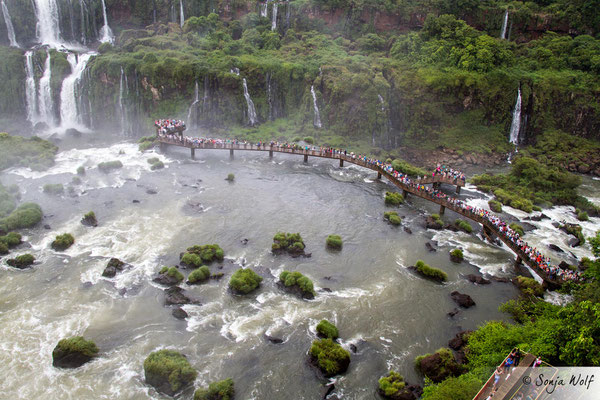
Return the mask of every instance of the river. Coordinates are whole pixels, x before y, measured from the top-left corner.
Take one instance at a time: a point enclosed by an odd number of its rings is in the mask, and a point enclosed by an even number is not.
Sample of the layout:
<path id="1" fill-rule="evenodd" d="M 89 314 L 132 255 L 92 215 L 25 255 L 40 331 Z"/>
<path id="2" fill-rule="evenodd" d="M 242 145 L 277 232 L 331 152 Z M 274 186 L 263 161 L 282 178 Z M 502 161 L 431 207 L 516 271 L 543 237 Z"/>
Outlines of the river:
<path id="1" fill-rule="evenodd" d="M 513 255 L 505 248 L 491 246 L 472 234 L 426 231 L 423 214 L 437 212 L 437 207 L 413 196 L 398 211 L 412 235 L 383 221 L 385 191 L 392 190 L 392 185 L 375 180 L 375 173 L 354 166 L 338 169 L 336 161 L 312 159 L 305 165 L 299 156 L 276 154 L 272 161 L 266 153 L 237 152 L 232 160 L 227 151 L 196 151 L 197 161 L 190 160 L 188 150 L 172 148 L 164 154 L 138 152 L 136 143 L 99 137 L 63 140 L 55 167 L 40 173 L 21 168 L 2 173 L 3 184 L 18 183 L 24 200 L 40 203 L 46 216 L 38 228 L 24 232 L 30 246 L 12 252 L 12 256 L 31 251 L 39 261 L 31 270 L 17 271 L 2 263 L 0 270 L 0 359 L 1 391 L 6 398 L 97 399 L 164 399 L 143 382 L 143 361 L 150 352 L 164 347 L 180 350 L 199 372 L 195 387 L 232 376 L 238 399 L 321 399 L 324 387 L 306 360 L 317 322 L 325 317 L 338 326 L 344 347 L 356 344 L 348 373 L 335 379 L 336 394 L 343 399 L 374 399 L 378 378 L 395 368 L 411 383 L 422 383 L 412 364 L 416 356 L 441 348 L 460 330 L 473 329 L 489 319 L 509 319 L 497 310 L 500 304 L 518 295 L 514 286 L 504 283 L 476 286 L 463 277 L 480 270 L 499 276 L 511 276 Z M 192 244 L 218 243 L 226 252 L 225 278 L 198 286 L 181 285 L 202 304 L 183 306 L 190 318 L 176 320 L 164 303 L 163 288 L 151 281 L 161 266 L 177 264 L 179 254 Z M 51 351 L 62 337 L 82 335 L 95 341 L 101 350 L 98 358 L 77 370 L 53 369 Z M 318 294 L 313 301 L 299 300 L 276 287 L 276 278 L 283 269 L 298 270 L 314 281 Z M 259 291 L 243 297 L 233 296 L 227 288 L 232 263 L 253 267 L 265 278 Z M 277 231 L 301 232 L 311 258 L 295 258 L 270 254 L 271 239 Z M 420 259 L 449 273 L 449 282 L 443 285 L 424 280 L 406 269 Z M 69 183 L 81 164 L 87 168 L 82 184 L 58 197 L 42 193 L 45 183 Z M 478 305 L 451 318 L 445 315 L 456 307 L 449 295 L 454 289 L 470 295 Z M 134 266 L 112 280 L 100 276 L 110 257 L 116 257 Z M 62 254 L 48 248 L 56 235 L 69 231 L 77 242 Z M 99 162 L 119 159 L 125 165 L 121 170 L 104 175 L 95 167 Z M 340 234 L 344 242 L 342 252 L 330 252 L 324 247 L 327 234 Z M 97 228 L 84 227 L 78 220 L 92 209 L 100 221 Z M 466 263 L 452 264 L 447 253 L 457 246 L 464 248 Z M 159 156 L 167 168 L 151 172 L 147 159 Z M 433 238 L 439 245 L 438 252 L 429 252 L 424 244 Z M 273 344 L 264 339 L 264 333 L 284 339 L 284 344 Z M 482 199 L 484 195 L 471 189 L 463 191 L 463 196 Z M 590 181 L 591 193 L 599 193 L 598 181 Z M 236 174 L 233 184 L 224 180 L 229 172 Z M 445 219 L 452 222 L 457 216 L 447 210 Z M 191 399 L 191 389 L 179 396 Z M 218 272 L 218 264 L 211 265 L 211 272 Z"/>

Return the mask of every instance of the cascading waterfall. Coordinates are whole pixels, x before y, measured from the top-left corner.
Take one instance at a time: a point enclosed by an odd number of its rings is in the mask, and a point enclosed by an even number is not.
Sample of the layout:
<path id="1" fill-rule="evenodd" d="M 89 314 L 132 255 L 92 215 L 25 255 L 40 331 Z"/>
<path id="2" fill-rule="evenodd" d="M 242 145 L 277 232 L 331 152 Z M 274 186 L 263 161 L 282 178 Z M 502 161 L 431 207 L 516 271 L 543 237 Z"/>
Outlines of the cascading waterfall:
<path id="1" fill-rule="evenodd" d="M 26 64 L 26 96 L 27 116 L 27 120 L 34 125 L 38 122 L 39 116 L 37 104 L 35 75 L 33 65 L 33 52 L 28 50 L 25 54 Z"/>
<path id="2" fill-rule="evenodd" d="M 39 112 L 39 120 L 45 122 L 50 126 L 54 126 L 54 109 L 50 83 L 51 79 L 51 57 L 49 52 L 47 52 L 43 76 L 41 78 L 39 82 L 38 108 Z"/>
<path id="3" fill-rule="evenodd" d="M 106 1 L 102 0 L 103 14 L 104 24 L 100 31 L 100 41 L 103 43 L 113 43 L 114 39 L 114 36 L 112 31 L 108 24 L 108 21 L 106 7 L 105 2 Z"/>
<path id="4" fill-rule="evenodd" d="M 380 103 L 380 109 L 382 113 L 385 113 L 385 104 L 384 99 L 379 93 L 378 95 L 378 99 Z M 372 134 L 372 146 L 376 147 L 375 146 L 376 144 L 376 138 L 375 129 L 373 129 Z"/>
<path id="5" fill-rule="evenodd" d="M 272 13 L 271 30 L 273 31 L 277 29 L 277 13 L 278 5 L 277 3 L 273 3 L 272 9 Z"/>
<path id="6" fill-rule="evenodd" d="M 267 83 L 267 99 L 269 107 L 269 120 L 273 120 L 273 101 L 272 97 L 271 78 L 271 73 L 267 73 L 266 77 Z"/>
<path id="7" fill-rule="evenodd" d="M 207 110 L 207 103 L 209 99 L 209 91 L 208 93 L 209 87 L 208 88 L 209 82 L 208 77 L 206 74 L 204 78 L 203 91 L 203 102 L 202 109 L 204 114 Z"/>
<path id="8" fill-rule="evenodd" d="M 80 7 L 81 29 L 81 36 L 80 40 L 83 45 L 87 44 L 87 39 L 86 34 L 88 26 L 88 21 L 87 17 L 88 13 L 88 9 L 85 0 L 81 0 L 79 1 Z"/>
<path id="9" fill-rule="evenodd" d="M 180 0 L 180 26 L 183 28 L 185 20 L 184 12 L 183 1 L 184 0 Z"/>
<path id="10" fill-rule="evenodd" d="M 266 18 L 268 15 L 268 4 L 267 2 L 260 4 L 260 16 Z"/>
<path id="11" fill-rule="evenodd" d="M 191 129 L 196 127 L 196 113 L 197 105 L 199 102 L 199 86 L 197 81 L 196 80 L 195 87 L 195 94 L 193 103 L 190 106 L 188 111 L 187 122 Z"/>
<path id="12" fill-rule="evenodd" d="M 518 94 L 514 109 L 510 132 L 510 143 L 518 145 L 519 139 L 519 135 L 521 123 L 521 115 L 522 101 L 520 87 L 518 90 Z"/>
<path id="13" fill-rule="evenodd" d="M 79 93 L 80 91 L 79 84 L 88 62 L 92 56 L 92 53 L 82 54 L 77 57 L 75 53 L 70 53 L 67 58 L 73 72 L 63 80 L 61 92 L 61 106 L 60 110 L 61 122 L 61 127 L 65 129 L 72 128 L 80 129 L 85 127 L 79 112 L 80 108 L 79 103 L 80 97 Z"/>
<path id="14" fill-rule="evenodd" d="M 11 47 L 15 47 L 19 48 L 20 47 L 16 39 L 14 29 L 8 9 L 4 1 L 5 0 L 1 0 L 1 5 L 5 23 L 7 28 L 9 42 Z"/>
<path id="15" fill-rule="evenodd" d="M 321 122 L 319 109 L 317 103 L 317 99 L 316 94 L 314 89 L 314 85 L 311 85 L 311 92 L 313 100 L 314 116 L 313 121 L 313 125 L 318 128 L 322 128 L 322 124 Z"/>
<path id="16" fill-rule="evenodd" d="M 247 83 L 245 78 L 243 78 L 243 82 L 244 96 L 246 100 L 247 104 L 247 110 L 249 123 L 252 127 L 256 124 L 257 120 L 257 115 L 254 104 L 251 98 L 248 90 Z"/>
<path id="17" fill-rule="evenodd" d="M 34 0 L 37 21 L 36 32 L 37 38 L 40 43 L 44 45 L 49 45 L 53 47 L 59 47 L 62 43 L 59 20 L 58 6 L 56 0 Z"/>
<path id="18" fill-rule="evenodd" d="M 509 14 L 508 9 L 506 9 L 503 21 L 503 23 L 501 31 L 500 39 L 507 39 L 506 34 L 508 22 Z"/>
<path id="19" fill-rule="evenodd" d="M 119 92 L 118 111 L 120 115 L 121 123 L 121 127 L 122 133 L 127 135 L 131 133 L 129 123 L 127 108 L 125 103 L 126 97 L 128 93 L 128 84 L 127 77 L 122 67 L 121 68 L 121 72 Z"/>

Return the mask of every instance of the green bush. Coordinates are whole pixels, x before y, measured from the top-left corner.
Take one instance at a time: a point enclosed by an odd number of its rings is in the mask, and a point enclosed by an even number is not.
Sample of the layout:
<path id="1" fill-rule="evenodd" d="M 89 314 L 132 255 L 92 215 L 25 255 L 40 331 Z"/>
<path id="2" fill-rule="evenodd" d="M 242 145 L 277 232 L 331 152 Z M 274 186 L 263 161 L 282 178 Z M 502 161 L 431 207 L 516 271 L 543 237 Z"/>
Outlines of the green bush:
<path id="1" fill-rule="evenodd" d="M 86 171 L 84 166 L 79 166 L 77 169 L 77 174 L 80 175 L 85 175 Z"/>
<path id="2" fill-rule="evenodd" d="M 118 160 L 113 160 L 115 161 L 102 162 L 98 164 L 98 166 L 99 170 L 105 173 L 109 173 L 113 170 L 122 168 L 123 166 L 122 162 Z"/>
<path id="3" fill-rule="evenodd" d="M 277 253 L 283 251 L 293 254 L 300 254 L 304 252 L 305 246 L 302 238 L 299 233 L 289 233 L 279 232 L 275 234 L 273 239 L 274 243 L 272 245 L 272 252 Z"/>
<path id="4" fill-rule="evenodd" d="M 50 167 L 54 164 L 55 155 L 58 151 L 58 147 L 48 141 L 35 137 L 28 139 L 18 136 L 11 136 L 6 133 L 0 133 L 0 171 L 12 167 L 29 167 L 34 170 L 44 170 Z"/>
<path id="5" fill-rule="evenodd" d="M 427 171 L 421 168 L 419 168 L 403 160 L 399 159 L 395 159 L 392 163 L 392 168 L 397 171 L 407 175 L 411 177 L 423 176 L 427 175 Z"/>
<path id="6" fill-rule="evenodd" d="M 397 226 L 401 224 L 402 220 L 398 215 L 397 212 L 391 211 L 387 211 L 389 212 L 384 212 L 384 219 L 385 219 L 391 224 Z"/>
<path id="7" fill-rule="evenodd" d="M 303 141 L 309 144 L 314 144 L 314 142 L 315 142 L 313 137 L 309 136 L 303 138 Z"/>
<path id="8" fill-rule="evenodd" d="M 229 173 L 226 179 L 227 181 L 232 182 L 235 180 L 235 175 L 233 173 Z"/>
<path id="9" fill-rule="evenodd" d="M 210 272 L 208 267 L 206 266 L 202 266 L 197 269 L 191 272 L 188 277 L 188 283 L 190 284 L 194 284 L 204 282 L 210 278 Z"/>
<path id="10" fill-rule="evenodd" d="M 208 244 L 206 245 L 195 245 L 191 247 L 187 248 L 187 252 L 195 254 L 199 256 L 204 263 L 208 264 L 214 261 L 222 261 L 224 258 L 224 252 L 219 245 L 215 244 Z"/>
<path id="11" fill-rule="evenodd" d="M 502 205 L 499 201 L 495 200 L 491 200 L 487 202 L 491 210 L 496 213 L 501 213 L 502 211 Z"/>
<path id="12" fill-rule="evenodd" d="M 195 380 L 197 373 L 190 365 L 185 356 L 178 352 L 171 350 L 164 349 L 151 353 L 144 362 L 144 370 L 146 382 L 160 390 L 165 389 L 166 394 L 174 394 Z"/>
<path id="13" fill-rule="evenodd" d="M 248 268 L 245 269 L 241 268 L 234 272 L 231 278 L 229 283 L 229 287 L 235 292 L 239 294 L 247 294 L 253 291 L 258 288 L 263 278 L 254 272 L 252 269 Z"/>
<path id="14" fill-rule="evenodd" d="M 422 260 L 418 260 L 415 266 L 416 270 L 421 274 L 426 277 L 438 281 L 442 282 L 447 281 L 448 278 L 446 273 L 439 269 L 431 267 L 423 262 Z"/>
<path id="15" fill-rule="evenodd" d="M 55 240 L 52 242 L 51 246 L 54 250 L 59 251 L 63 251 L 67 249 L 73 245 L 75 241 L 74 237 L 70 234 L 66 233 L 61 235 L 56 236 Z"/>
<path id="16" fill-rule="evenodd" d="M 381 377 L 379 380 L 379 386 L 378 390 L 380 394 L 384 397 L 393 399 L 401 393 L 406 386 L 404 379 L 400 374 L 394 371 L 390 371 L 387 376 Z"/>
<path id="17" fill-rule="evenodd" d="M 87 357 L 94 358 L 99 352 L 99 350 L 95 343 L 92 341 L 85 340 L 83 336 L 75 336 L 77 337 L 66 338 L 59 341 L 57 345 L 53 351 L 53 358 L 57 358 L 64 354 L 69 354 L 78 353 Z"/>
<path id="18" fill-rule="evenodd" d="M 587 221 L 589 220 L 589 216 L 588 216 L 587 212 L 583 211 L 580 211 L 577 215 L 578 220 L 581 221 Z"/>
<path id="19" fill-rule="evenodd" d="M 9 250 L 7 245 L 1 242 L 0 242 L 0 255 L 4 255 L 9 254 Z"/>
<path id="20" fill-rule="evenodd" d="M 279 277 L 281 282 L 284 286 L 288 288 L 293 286 L 297 286 L 300 290 L 304 296 L 312 298 L 316 295 L 314 288 L 313 282 L 307 277 L 297 271 L 292 272 L 288 271 L 283 271 Z"/>
<path id="21" fill-rule="evenodd" d="M 194 396 L 194 400 L 229 400 L 233 399 L 234 395 L 234 384 L 233 379 L 229 378 L 224 380 L 216 382 L 211 383 L 208 388 L 204 389 L 199 389 L 195 392 Z"/>
<path id="22" fill-rule="evenodd" d="M 320 337 L 326 338 L 334 340 L 338 339 L 339 335 L 338 329 L 335 325 L 326 320 L 321 320 L 316 327 L 317 332 Z"/>
<path id="23" fill-rule="evenodd" d="M 341 249 L 343 245 L 341 236 L 337 235 L 329 235 L 326 240 L 326 244 L 328 248 L 337 250 Z"/>
<path id="24" fill-rule="evenodd" d="M 403 198 L 402 194 L 395 192 L 386 192 L 385 197 L 385 204 L 388 205 L 394 206 L 398 206 L 404 202 L 404 198 Z"/>
<path id="25" fill-rule="evenodd" d="M 8 265 L 16 267 L 23 268 L 27 267 L 33 264 L 35 260 L 35 257 L 31 254 L 23 254 L 7 261 Z"/>
<path id="26" fill-rule="evenodd" d="M 323 374 L 327 377 L 331 377 L 346 371 L 350 362 L 350 353 L 344 349 L 337 343 L 330 339 L 323 339 L 314 341 L 310 349 L 311 359 L 316 362 L 317 365 Z"/>
<path id="27" fill-rule="evenodd" d="M 192 253 L 186 253 L 188 252 L 184 253 L 180 261 L 187 266 L 194 268 L 199 268 L 203 264 L 200 256 L 196 254 Z"/>
<path id="28" fill-rule="evenodd" d="M 22 241 L 22 237 L 19 233 L 15 232 L 9 232 L 8 234 L 4 236 L 0 236 L 0 243 L 2 243 L 8 248 L 12 248 L 19 245 Z"/>
<path id="29" fill-rule="evenodd" d="M 518 236 L 522 236 L 524 235 L 524 231 L 522 226 L 517 223 L 512 223 L 508 225 L 510 226 L 509 227 L 518 234 L 520 235 Z"/>
<path id="30" fill-rule="evenodd" d="M 169 267 L 164 267 L 160 270 L 160 274 L 165 274 L 172 278 L 176 279 L 179 282 L 183 281 L 184 277 L 181 273 L 175 266 L 168 268 Z"/>
<path id="31" fill-rule="evenodd" d="M 8 231 L 33 227 L 42 220 L 43 214 L 41 208 L 36 203 L 23 203 L 7 217 L 0 220 L 0 229 Z"/>
<path id="32" fill-rule="evenodd" d="M 460 262 L 465 258 L 461 249 L 455 249 L 450 252 L 450 259 L 455 262 Z"/>
<path id="33" fill-rule="evenodd" d="M 473 230 L 471 226 L 467 221 L 459 219 L 458 218 L 455 222 L 455 226 L 461 230 L 467 233 L 472 233 Z"/>
<path id="34" fill-rule="evenodd" d="M 47 194 L 54 195 L 59 195 L 64 193 L 64 188 L 62 184 L 45 184 L 43 187 L 43 192 Z"/>
<path id="35" fill-rule="evenodd" d="M 534 279 L 521 276 L 517 276 L 514 281 L 516 286 L 523 292 L 526 294 L 529 294 L 540 297 L 543 296 L 544 288 Z"/>
<path id="36" fill-rule="evenodd" d="M 153 163 L 150 168 L 152 171 L 160 169 L 163 169 L 165 165 L 164 164 L 162 161 L 156 161 L 158 162 Z"/>

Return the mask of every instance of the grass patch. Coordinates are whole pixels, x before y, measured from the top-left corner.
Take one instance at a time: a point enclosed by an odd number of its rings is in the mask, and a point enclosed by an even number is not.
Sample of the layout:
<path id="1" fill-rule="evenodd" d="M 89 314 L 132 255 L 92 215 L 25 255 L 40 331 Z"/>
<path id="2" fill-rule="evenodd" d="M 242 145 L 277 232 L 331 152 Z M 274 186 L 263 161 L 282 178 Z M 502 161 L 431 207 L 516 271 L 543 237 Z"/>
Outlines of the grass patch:
<path id="1" fill-rule="evenodd" d="M 252 269 L 248 268 L 245 269 L 241 268 L 234 272 L 230 280 L 229 285 L 230 289 L 236 293 L 241 294 L 247 294 L 257 289 L 264 278 L 255 273 Z"/>
<path id="2" fill-rule="evenodd" d="M 396 226 L 400 225 L 402 221 L 401 217 L 398 216 L 397 212 L 393 211 L 387 211 L 389 212 L 384 212 L 384 219 L 388 221 L 391 224 Z"/>
<path id="3" fill-rule="evenodd" d="M 54 250 L 59 251 L 63 251 L 67 249 L 73 245 L 75 241 L 74 237 L 70 233 L 66 233 L 61 235 L 56 236 L 55 240 L 52 242 L 51 246 Z"/>
<path id="4" fill-rule="evenodd" d="M 193 382 L 197 375 L 197 372 L 191 366 L 184 355 L 176 351 L 164 349 L 151 353 L 144 362 L 144 370 L 146 382 L 160 390 L 164 388 L 167 394 L 174 394 L 184 387 Z"/>
<path id="5" fill-rule="evenodd" d="M 334 340 L 338 339 L 339 335 L 338 329 L 335 325 L 324 319 L 317 324 L 316 329 L 317 333 L 320 337 Z"/>
<path id="6" fill-rule="evenodd" d="M 279 277 L 281 283 L 287 288 L 295 286 L 299 289 L 304 297 L 313 298 L 316 294 L 312 280 L 297 271 L 292 272 L 288 271 L 283 271 Z"/>
<path id="7" fill-rule="evenodd" d="M 404 202 L 404 198 L 403 198 L 402 194 L 395 192 L 386 192 L 385 197 L 385 204 L 387 205 L 394 206 L 398 206 Z"/>
<path id="8" fill-rule="evenodd" d="M 234 395 L 234 384 L 233 379 L 229 378 L 224 380 L 216 382 L 211 383 L 207 388 L 197 390 L 194 395 L 194 400 L 229 400 L 233 399 Z"/>
<path id="9" fill-rule="evenodd" d="M 329 235 L 326 240 L 326 242 L 327 248 L 337 250 L 341 250 L 343 245 L 343 244 L 341 236 L 337 235 Z"/>
<path id="10" fill-rule="evenodd" d="M 98 169 L 103 172 L 106 173 L 122 168 L 123 166 L 122 162 L 118 160 L 116 160 L 112 161 L 102 162 L 98 164 Z"/>
<path id="11" fill-rule="evenodd" d="M 346 371 L 350 362 L 350 353 L 344 349 L 337 343 L 330 339 L 323 339 L 314 341 L 310 349 L 311 358 L 315 361 L 322 373 L 327 377 L 331 377 L 337 375 Z"/>
<path id="12" fill-rule="evenodd" d="M 418 260 L 415 266 L 416 271 L 425 277 L 441 282 L 445 282 L 448 278 L 447 274 L 443 271 L 439 269 L 431 267 L 423 262 L 422 260 Z"/>
<path id="13" fill-rule="evenodd" d="M 208 267 L 206 266 L 201 266 L 189 274 L 187 283 L 190 284 L 194 284 L 201 283 L 207 281 L 210 277 L 210 271 Z"/>
<path id="14" fill-rule="evenodd" d="M 64 193 L 64 188 L 62 184 L 58 183 L 59 184 L 45 184 L 43 187 L 43 192 L 47 194 L 54 195 L 60 195 Z"/>

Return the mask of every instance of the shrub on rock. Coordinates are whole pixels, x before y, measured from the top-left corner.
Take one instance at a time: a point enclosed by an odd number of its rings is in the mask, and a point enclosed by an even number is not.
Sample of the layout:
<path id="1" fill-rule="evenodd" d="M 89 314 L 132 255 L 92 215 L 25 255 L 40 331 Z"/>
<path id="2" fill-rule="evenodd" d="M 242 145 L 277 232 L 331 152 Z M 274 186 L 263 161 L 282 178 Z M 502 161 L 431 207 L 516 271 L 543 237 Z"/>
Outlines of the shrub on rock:
<path id="1" fill-rule="evenodd" d="M 516 223 L 512 223 L 508 225 L 512 230 L 519 234 L 519 236 L 523 236 L 524 235 L 524 231 L 522 226 Z"/>
<path id="2" fill-rule="evenodd" d="M 187 252 L 198 255 L 204 263 L 210 263 L 214 261 L 222 261 L 224 258 L 224 252 L 219 245 L 215 244 L 208 244 L 206 245 L 197 245 L 187 248 Z"/>
<path id="3" fill-rule="evenodd" d="M 197 373 L 191 366 L 185 356 L 178 352 L 171 350 L 164 349 L 151 353 L 144 362 L 144 370 L 146 383 L 154 387 L 160 392 L 172 396 L 191 383 L 195 380 Z"/>
<path id="4" fill-rule="evenodd" d="M 108 263 L 102 274 L 102 276 L 107 277 L 114 277 L 116 274 L 124 269 L 125 263 L 120 260 L 116 258 L 111 258 Z"/>
<path id="5" fill-rule="evenodd" d="M 64 189 L 63 185 L 59 183 L 60 184 L 45 184 L 43 187 L 43 192 L 47 194 L 54 195 L 59 195 L 64 193 Z"/>
<path id="6" fill-rule="evenodd" d="M 56 236 L 55 240 L 52 242 L 51 246 L 54 250 L 59 251 L 63 251 L 67 249 L 73 245 L 75 240 L 73 236 L 68 233 L 67 233 L 60 235 Z"/>
<path id="7" fill-rule="evenodd" d="M 24 203 L 15 210 L 7 217 L 0 220 L 0 229 L 7 231 L 33 227 L 42 220 L 43 214 L 40 206 L 34 203 Z"/>
<path id="8" fill-rule="evenodd" d="M 183 265 L 193 268 L 198 268 L 203 265 L 202 264 L 202 260 L 200 256 L 196 254 L 185 252 L 187 253 L 184 253 L 180 260 Z"/>
<path id="9" fill-rule="evenodd" d="M 112 161 L 102 162 L 98 164 L 98 169 L 104 173 L 108 173 L 114 170 L 122 168 L 123 166 L 122 162 L 118 160 L 116 160 Z"/>
<path id="10" fill-rule="evenodd" d="M 86 226 L 96 227 L 98 224 L 97 219 L 94 212 L 90 211 L 91 212 L 86 213 L 83 218 L 82 217 L 81 223 Z"/>
<path id="11" fill-rule="evenodd" d="M 455 222 L 455 226 L 459 229 L 467 233 L 472 233 L 472 229 L 473 230 L 471 226 L 467 221 L 459 219 L 458 218 Z"/>
<path id="12" fill-rule="evenodd" d="M 196 269 L 189 274 L 187 282 L 189 284 L 194 284 L 201 283 L 207 281 L 210 277 L 210 272 L 208 267 L 206 266 L 202 266 L 197 269 Z"/>
<path id="13" fill-rule="evenodd" d="M 538 283 L 535 279 L 522 276 L 518 276 L 513 279 L 513 283 L 525 294 L 534 295 L 532 296 L 542 297 L 544 293 L 544 289 L 542 285 Z"/>
<path id="14" fill-rule="evenodd" d="M 588 216 L 587 212 L 583 211 L 579 211 L 577 217 L 579 221 L 587 221 L 589 220 L 589 216 Z"/>
<path id="15" fill-rule="evenodd" d="M 316 294 L 314 290 L 314 286 L 312 281 L 307 277 L 297 271 L 292 272 L 288 271 L 284 271 L 279 275 L 280 282 L 285 288 L 289 290 L 296 290 L 301 297 L 310 299 L 314 298 Z"/>
<path id="16" fill-rule="evenodd" d="M 380 378 L 378 382 L 379 383 L 378 392 L 382 397 L 394 400 L 399 399 L 414 398 L 411 391 L 407 389 L 407 386 L 402 375 L 394 371 L 390 371 L 386 376 Z"/>
<path id="17" fill-rule="evenodd" d="M 234 384 L 233 379 L 229 378 L 224 380 L 216 382 L 211 383 L 208 388 L 200 389 L 197 390 L 194 395 L 194 400 L 229 400 L 233 399 L 234 395 Z"/>
<path id="18" fill-rule="evenodd" d="M 487 202 L 491 210 L 496 213 L 501 213 L 502 211 L 502 203 L 496 200 L 491 200 Z"/>
<path id="19" fill-rule="evenodd" d="M 230 280 L 229 286 L 233 292 L 240 294 L 247 294 L 253 291 L 259 287 L 261 282 L 263 278 L 257 274 L 250 268 L 241 268 L 234 272 Z"/>
<path id="20" fill-rule="evenodd" d="M 317 324 L 316 329 L 318 336 L 322 338 L 327 338 L 335 340 L 339 337 L 339 333 L 337 328 L 335 325 L 324 319 Z"/>
<path id="21" fill-rule="evenodd" d="M 423 262 L 422 260 L 418 260 L 415 266 L 415 270 L 423 276 L 437 281 L 442 282 L 447 281 L 448 278 L 446 273 L 439 269 L 431 267 Z"/>
<path id="22" fill-rule="evenodd" d="M 17 246 L 22 243 L 22 237 L 19 233 L 15 232 L 10 232 L 4 236 L 0 236 L 0 243 L 4 244 L 9 249 L 14 247 Z"/>
<path id="23" fill-rule="evenodd" d="M 313 341 L 310 351 L 310 356 L 311 360 L 320 370 L 326 377 L 331 377 L 339 374 L 345 372 L 348 368 L 350 361 L 350 353 L 344 349 L 337 343 L 330 339 L 321 339 Z"/>
<path id="24" fill-rule="evenodd" d="M 343 245 L 342 238 L 338 235 L 329 235 L 326 240 L 326 244 L 329 249 L 341 250 L 339 249 L 341 249 Z"/>
<path id="25" fill-rule="evenodd" d="M 53 366 L 63 368 L 76 368 L 84 364 L 97 356 L 99 350 L 95 343 L 92 341 L 85 340 L 82 336 L 77 336 L 60 340 L 56 347 L 54 349 L 52 354 L 53 362 Z"/>
<path id="26" fill-rule="evenodd" d="M 9 254 L 9 248 L 4 243 L 0 242 L 0 255 L 4 255 Z"/>
<path id="27" fill-rule="evenodd" d="M 233 173 L 229 173 L 226 179 L 224 179 L 230 182 L 233 182 L 235 179 L 235 175 Z"/>
<path id="28" fill-rule="evenodd" d="M 462 262 L 464 258 L 463 253 L 461 249 L 455 249 L 450 252 L 450 260 L 453 262 L 458 263 Z"/>
<path id="29" fill-rule="evenodd" d="M 439 230 L 443 228 L 444 225 L 443 222 L 438 214 L 432 214 L 426 218 L 426 228 L 429 229 Z"/>
<path id="30" fill-rule="evenodd" d="M 21 269 L 27 268 L 33 264 L 35 260 L 34 256 L 30 254 L 24 254 L 11 259 L 7 260 L 7 264 L 10 266 Z"/>
<path id="31" fill-rule="evenodd" d="M 81 166 L 77 168 L 77 171 L 76 171 L 78 175 L 85 175 L 86 171 L 85 172 L 85 167 L 83 166 Z"/>
<path id="32" fill-rule="evenodd" d="M 404 198 L 403 198 L 402 194 L 395 192 L 386 192 L 385 197 L 385 204 L 388 205 L 394 206 L 398 206 L 404 202 Z"/>
<path id="33" fill-rule="evenodd" d="M 184 277 L 178 269 L 174 266 L 169 268 L 165 266 L 160 270 L 159 275 L 162 275 L 154 280 L 162 284 L 171 285 L 178 284 L 184 280 Z"/>
<path id="34" fill-rule="evenodd" d="M 275 234 L 273 239 L 272 250 L 274 254 L 278 254 L 286 251 L 290 254 L 295 255 L 299 255 L 304 254 L 305 245 L 301 236 L 299 233 L 289 233 L 279 232 Z"/>
<path id="35" fill-rule="evenodd" d="M 401 224 L 402 220 L 395 211 L 390 211 L 388 212 L 384 212 L 384 219 L 385 219 L 391 224 L 397 226 Z"/>
<path id="36" fill-rule="evenodd" d="M 462 367 L 457 363 L 451 350 L 447 348 L 442 348 L 433 354 L 428 354 L 416 357 L 415 363 L 418 370 L 434 382 L 438 383 L 451 376 L 459 376 L 462 372 Z"/>

